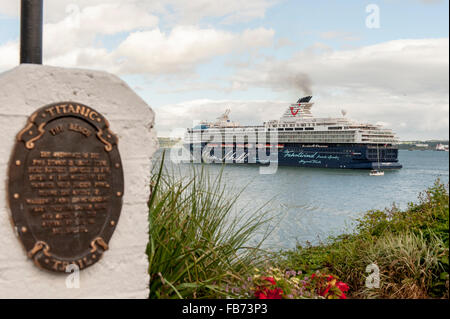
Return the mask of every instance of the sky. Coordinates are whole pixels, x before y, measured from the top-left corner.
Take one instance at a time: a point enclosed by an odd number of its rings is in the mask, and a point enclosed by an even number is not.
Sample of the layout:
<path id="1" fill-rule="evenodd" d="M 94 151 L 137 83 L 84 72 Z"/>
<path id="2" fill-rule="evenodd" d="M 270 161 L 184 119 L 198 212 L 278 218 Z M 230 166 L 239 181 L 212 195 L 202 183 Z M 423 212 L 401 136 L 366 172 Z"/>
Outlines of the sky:
<path id="1" fill-rule="evenodd" d="M 102 70 L 116 74 L 125 81 L 152 107 L 156 115 L 156 127 L 159 136 L 177 136 L 198 120 L 213 120 L 227 109 L 231 110 L 231 119 L 242 124 L 260 124 L 264 121 L 278 119 L 289 105 L 305 95 L 313 94 L 313 113 L 319 117 L 338 117 L 345 108 L 348 117 L 363 122 L 377 123 L 393 129 L 401 140 L 449 139 L 449 2 L 445 0 L 314 0 L 189 0 L 44 0 L 44 65 Z M 0 0 L 0 73 L 13 68 L 19 64 L 19 0 Z"/>

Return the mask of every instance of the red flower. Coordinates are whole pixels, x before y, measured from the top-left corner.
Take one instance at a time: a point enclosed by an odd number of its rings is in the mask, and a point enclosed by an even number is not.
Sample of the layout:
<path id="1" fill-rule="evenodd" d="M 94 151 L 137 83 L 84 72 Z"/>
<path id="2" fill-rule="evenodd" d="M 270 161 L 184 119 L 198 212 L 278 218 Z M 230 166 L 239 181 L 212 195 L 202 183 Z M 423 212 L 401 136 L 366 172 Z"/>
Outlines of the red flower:
<path id="1" fill-rule="evenodd" d="M 314 272 L 311 276 L 311 280 L 312 279 L 316 277 L 316 274 Z"/>
<path id="2" fill-rule="evenodd" d="M 327 285 L 326 289 L 319 293 L 319 295 L 323 296 L 327 296 L 325 295 L 329 292 L 330 286 L 331 285 Z"/>
<path id="3" fill-rule="evenodd" d="M 271 283 L 272 285 L 276 285 L 276 282 L 273 277 L 263 277 L 262 279 L 267 281 Z"/>
<path id="4" fill-rule="evenodd" d="M 261 289 L 263 290 L 259 290 L 255 292 L 255 297 L 259 299 L 282 299 L 283 291 L 282 289 L 278 288 L 271 289 L 265 288 Z"/>
<path id="5" fill-rule="evenodd" d="M 262 292 L 260 291 L 255 293 L 255 297 L 259 299 L 268 299 L 267 296 Z"/>
<path id="6" fill-rule="evenodd" d="M 337 282 L 339 283 L 336 283 L 337 288 L 343 292 L 347 292 L 349 290 L 349 286 L 345 283 L 341 282 Z"/>
<path id="7" fill-rule="evenodd" d="M 327 281 L 330 281 L 334 279 L 335 278 L 331 275 L 330 274 L 327 278 Z"/>
<path id="8" fill-rule="evenodd" d="M 346 295 L 343 293 L 342 293 L 339 299 L 347 299 Z"/>
<path id="9" fill-rule="evenodd" d="M 283 290 L 279 288 L 275 288 L 267 291 L 267 299 L 282 299 Z"/>

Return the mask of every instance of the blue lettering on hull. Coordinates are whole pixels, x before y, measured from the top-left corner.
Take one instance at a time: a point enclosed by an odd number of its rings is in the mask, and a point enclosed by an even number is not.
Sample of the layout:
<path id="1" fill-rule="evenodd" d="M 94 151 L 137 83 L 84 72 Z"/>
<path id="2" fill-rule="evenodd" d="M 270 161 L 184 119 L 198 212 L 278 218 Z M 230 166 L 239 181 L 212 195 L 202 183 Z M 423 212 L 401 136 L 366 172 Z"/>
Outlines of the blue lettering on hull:
<path id="1" fill-rule="evenodd" d="M 270 157 L 266 155 L 259 158 L 258 152 L 269 152 L 269 149 L 258 149 L 258 151 L 248 152 L 246 148 L 232 148 L 232 151 L 223 149 L 213 149 L 203 145 L 194 147 L 189 144 L 185 146 L 192 151 L 197 148 L 201 148 L 201 161 L 209 163 L 220 163 L 224 162 L 228 163 L 245 164 L 267 164 L 271 161 L 277 161 L 279 166 L 315 167 L 318 168 L 340 168 L 363 169 L 397 169 L 403 167 L 398 161 L 398 150 L 395 148 L 386 148 L 379 150 L 380 156 L 379 161 L 377 155 L 373 156 L 373 146 L 370 146 L 371 151 L 369 151 L 369 146 L 362 144 L 336 145 L 331 144 L 318 146 L 310 146 L 302 144 L 296 144 L 286 145 L 282 148 L 274 148 L 270 149 L 275 156 Z"/>

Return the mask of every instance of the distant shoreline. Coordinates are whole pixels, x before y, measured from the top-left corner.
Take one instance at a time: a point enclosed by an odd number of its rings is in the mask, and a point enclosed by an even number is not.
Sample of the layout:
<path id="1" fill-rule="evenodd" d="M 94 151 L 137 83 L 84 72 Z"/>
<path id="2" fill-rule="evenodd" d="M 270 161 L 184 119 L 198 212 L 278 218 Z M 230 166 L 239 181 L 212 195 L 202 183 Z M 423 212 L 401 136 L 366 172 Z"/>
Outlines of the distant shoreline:
<path id="1" fill-rule="evenodd" d="M 436 146 L 440 144 L 448 145 L 450 141 L 446 140 L 428 140 L 426 141 L 401 141 L 399 144 L 399 150 L 431 150 L 436 151 Z"/>

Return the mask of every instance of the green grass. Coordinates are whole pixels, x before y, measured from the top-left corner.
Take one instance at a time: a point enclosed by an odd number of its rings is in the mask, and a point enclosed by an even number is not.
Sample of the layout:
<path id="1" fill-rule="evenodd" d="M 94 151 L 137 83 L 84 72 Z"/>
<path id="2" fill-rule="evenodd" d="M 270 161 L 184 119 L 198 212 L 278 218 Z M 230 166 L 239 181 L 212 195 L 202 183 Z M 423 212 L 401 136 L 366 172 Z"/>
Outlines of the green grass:
<path id="1" fill-rule="evenodd" d="M 150 287 L 150 298 L 223 298 L 229 296 L 228 286 L 233 282 L 244 280 L 254 267 L 261 264 L 264 255 L 260 253 L 260 246 L 267 235 L 267 224 L 269 220 L 264 212 L 257 209 L 252 212 L 241 212 L 234 214 L 233 208 L 240 193 L 230 193 L 226 188 L 221 174 L 215 177 L 208 173 L 205 167 L 192 167 L 192 177 L 166 171 L 163 164 L 164 154 L 151 182 L 152 192 L 149 202 L 149 219 L 150 227 L 147 253 L 149 261 Z M 260 240 L 249 247 L 249 243 L 259 234 Z"/>

